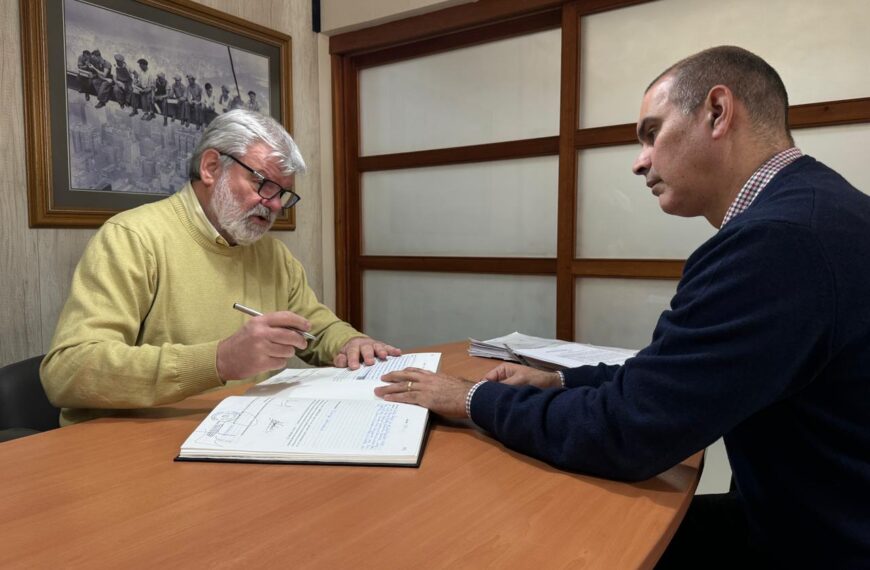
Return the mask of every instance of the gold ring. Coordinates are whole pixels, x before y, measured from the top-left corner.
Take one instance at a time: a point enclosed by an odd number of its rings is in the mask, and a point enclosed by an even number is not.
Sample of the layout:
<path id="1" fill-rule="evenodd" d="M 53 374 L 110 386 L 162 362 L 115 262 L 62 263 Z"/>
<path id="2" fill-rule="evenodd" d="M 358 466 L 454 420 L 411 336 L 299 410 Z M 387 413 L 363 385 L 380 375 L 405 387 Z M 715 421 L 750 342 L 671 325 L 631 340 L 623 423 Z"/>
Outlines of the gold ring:
<path id="1" fill-rule="evenodd" d="M 407 383 L 407 387 L 406 391 L 409 392 L 411 391 L 411 389 L 413 382 L 409 380 Z"/>

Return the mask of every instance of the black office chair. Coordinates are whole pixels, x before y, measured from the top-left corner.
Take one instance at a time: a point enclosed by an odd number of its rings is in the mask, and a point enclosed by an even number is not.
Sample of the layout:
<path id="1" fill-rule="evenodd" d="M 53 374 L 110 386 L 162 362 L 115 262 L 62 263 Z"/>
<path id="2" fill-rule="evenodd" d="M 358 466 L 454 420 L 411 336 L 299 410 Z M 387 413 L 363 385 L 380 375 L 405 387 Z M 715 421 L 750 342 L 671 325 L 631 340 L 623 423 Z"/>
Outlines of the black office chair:
<path id="1" fill-rule="evenodd" d="M 57 428 L 59 427 L 59 409 L 50 404 L 40 381 L 39 370 L 44 354 L 4 366 L 0 371 L 0 442 Z"/>

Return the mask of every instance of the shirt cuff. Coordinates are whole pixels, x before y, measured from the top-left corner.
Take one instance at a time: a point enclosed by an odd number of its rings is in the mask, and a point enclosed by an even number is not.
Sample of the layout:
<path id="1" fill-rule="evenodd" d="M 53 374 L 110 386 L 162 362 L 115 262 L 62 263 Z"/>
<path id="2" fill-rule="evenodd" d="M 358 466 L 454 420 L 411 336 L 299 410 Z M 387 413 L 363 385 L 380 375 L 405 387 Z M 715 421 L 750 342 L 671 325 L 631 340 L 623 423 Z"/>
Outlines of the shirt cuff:
<path id="1" fill-rule="evenodd" d="M 485 380 L 481 380 L 472 386 L 468 393 L 466 397 L 465 404 L 465 410 L 468 418 L 471 419 L 471 402 L 474 394 L 479 387 L 487 381 Z"/>

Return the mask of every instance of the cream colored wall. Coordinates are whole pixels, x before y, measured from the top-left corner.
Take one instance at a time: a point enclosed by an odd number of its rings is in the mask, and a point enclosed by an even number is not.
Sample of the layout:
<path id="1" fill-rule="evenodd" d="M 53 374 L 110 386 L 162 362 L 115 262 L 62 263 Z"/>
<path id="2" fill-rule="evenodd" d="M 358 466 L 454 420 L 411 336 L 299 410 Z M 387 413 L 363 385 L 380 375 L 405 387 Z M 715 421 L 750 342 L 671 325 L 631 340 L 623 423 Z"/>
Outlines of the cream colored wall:
<path id="1" fill-rule="evenodd" d="M 55 298 L 63 296 L 61 283 L 68 279 L 71 263 L 62 261 L 78 255 L 91 232 L 61 232 L 53 230 L 34 231 L 27 228 L 27 200 L 24 149 L 22 75 L 20 60 L 20 36 L 18 2 L 2 2 L 0 8 L 0 96 L 5 104 L 0 107 L 0 129 L 5 139 L 0 148 L 0 164 L 4 173 L 0 177 L 0 278 L 0 365 L 40 353 L 51 332 L 44 331 L 46 314 L 57 313 Z"/>
<path id="2" fill-rule="evenodd" d="M 4 0 L 0 5 L 0 107 L 0 131 L 5 136 L 0 151 L 1 174 L 0 179 L 0 366 L 43 352 L 48 348 L 58 316 L 67 295 L 72 272 L 94 229 L 32 229 L 28 227 L 23 121 L 23 102 L 18 1 Z M 297 180 L 297 189 L 304 198 L 298 207 L 296 231 L 275 233 L 305 265 L 312 288 L 320 295 L 324 288 L 324 234 L 333 231 L 324 232 L 322 214 L 324 202 L 321 195 L 321 96 L 319 82 L 317 36 L 311 30 L 311 2 L 307 0 L 202 0 L 203 4 L 290 35 L 293 39 L 293 83 L 294 133 L 309 166 L 309 173 Z M 331 189 L 326 203 L 332 204 Z"/>
<path id="3" fill-rule="evenodd" d="M 321 212 L 323 257 L 323 292 L 322 301 L 335 311 L 336 283 L 335 250 L 334 185 L 332 123 L 332 103 L 331 58 L 329 52 L 329 38 L 324 35 L 318 35 L 318 54 L 321 140 L 321 178 L 322 206 Z"/>

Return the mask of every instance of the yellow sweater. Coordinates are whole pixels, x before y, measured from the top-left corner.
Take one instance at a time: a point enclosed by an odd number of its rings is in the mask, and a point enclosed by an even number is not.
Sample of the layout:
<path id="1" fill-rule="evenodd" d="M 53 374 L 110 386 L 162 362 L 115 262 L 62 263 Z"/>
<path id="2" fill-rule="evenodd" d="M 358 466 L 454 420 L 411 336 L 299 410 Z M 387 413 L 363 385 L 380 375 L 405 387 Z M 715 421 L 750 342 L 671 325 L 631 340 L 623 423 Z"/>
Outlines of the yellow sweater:
<path id="1" fill-rule="evenodd" d="M 228 247 L 208 239 L 179 195 L 118 214 L 106 222 L 92 239 L 76 269 L 69 297 L 62 311 L 52 343 L 41 367 L 42 381 L 50 400 L 62 409 L 62 425 L 110 414 L 112 410 L 143 408 L 177 401 L 222 385 L 216 370 L 217 343 L 237 331 L 248 317 L 232 309 L 234 301 L 268 312 L 288 309 L 310 320 L 313 334 L 326 333 L 298 356 L 312 365 L 330 364 L 335 354 L 352 337 L 363 336 L 317 300 L 306 279 L 303 268 L 282 243 L 267 235 L 251 246 Z M 270 376 L 267 372 L 245 381 L 258 381 Z"/>

